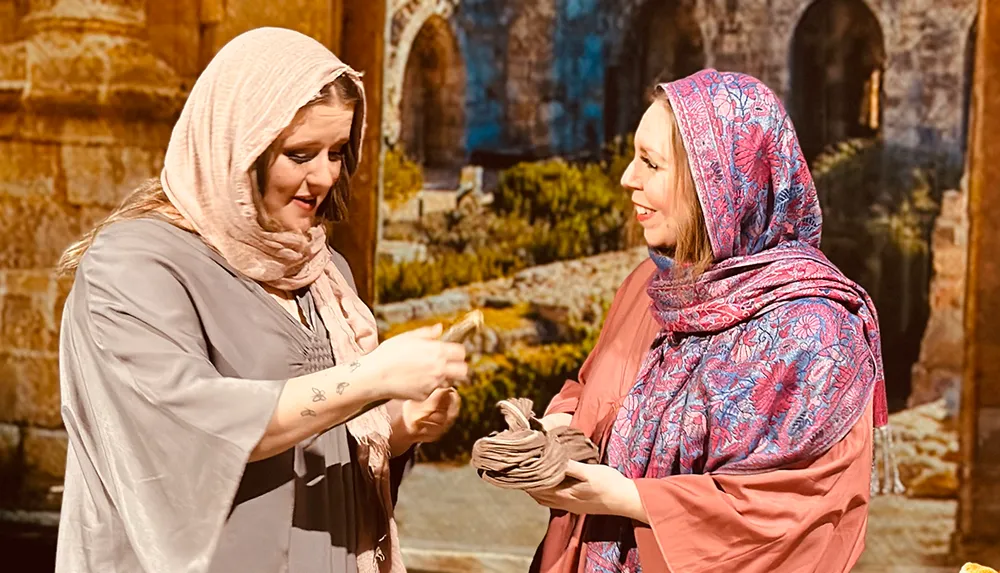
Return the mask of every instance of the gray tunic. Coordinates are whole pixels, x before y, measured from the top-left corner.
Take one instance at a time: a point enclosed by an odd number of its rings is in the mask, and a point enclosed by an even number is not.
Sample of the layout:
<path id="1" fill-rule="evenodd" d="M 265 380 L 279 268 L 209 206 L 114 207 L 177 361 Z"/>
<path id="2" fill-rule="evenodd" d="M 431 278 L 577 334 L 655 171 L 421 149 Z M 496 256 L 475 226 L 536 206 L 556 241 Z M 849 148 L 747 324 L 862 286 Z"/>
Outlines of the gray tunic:
<path id="1" fill-rule="evenodd" d="M 70 440 L 57 552 L 57 573 L 349 572 L 356 572 L 354 514 L 365 503 L 357 501 L 354 485 L 361 477 L 354 459 L 354 444 L 342 424 L 273 458 L 247 464 L 248 456 L 264 433 L 286 379 L 334 365 L 326 332 L 306 291 L 298 297 L 312 328 L 295 319 L 254 282 L 239 274 L 197 237 L 158 219 L 116 223 L 101 232 L 81 263 L 64 311 L 60 349 L 62 414 Z M 344 260 L 336 256 L 345 276 L 351 276 Z"/>

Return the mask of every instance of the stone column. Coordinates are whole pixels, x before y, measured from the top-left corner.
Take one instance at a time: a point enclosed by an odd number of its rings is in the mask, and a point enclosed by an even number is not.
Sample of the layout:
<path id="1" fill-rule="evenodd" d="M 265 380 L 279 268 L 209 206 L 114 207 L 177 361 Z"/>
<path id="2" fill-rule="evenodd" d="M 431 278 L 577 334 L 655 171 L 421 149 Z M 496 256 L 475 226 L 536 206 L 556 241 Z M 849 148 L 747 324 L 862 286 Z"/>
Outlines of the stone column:
<path id="1" fill-rule="evenodd" d="M 0 509 L 41 510 L 58 508 L 59 496 L 48 495 L 62 481 L 66 451 L 66 436 L 60 418 L 57 350 L 61 310 L 71 281 L 56 279 L 51 270 L 62 251 L 144 179 L 158 175 L 170 130 L 184 98 L 174 71 L 155 56 L 144 39 L 146 0 L 35 0 L 20 3 L 12 41 L 0 46 L 0 237 L 0 397 Z"/>
<path id="2" fill-rule="evenodd" d="M 995 566 L 1000 562 L 1000 459 L 1000 328 L 997 321 L 1000 316 L 1000 261 L 995 254 L 1000 251 L 1000 235 L 995 227 L 1000 215 L 1000 110 L 1000 4 L 992 0 L 981 0 L 971 113 L 973 126 L 970 144 L 969 212 L 970 230 L 966 308 L 966 360 L 961 409 L 961 465 L 958 521 L 955 539 L 957 552 L 964 558 Z"/>

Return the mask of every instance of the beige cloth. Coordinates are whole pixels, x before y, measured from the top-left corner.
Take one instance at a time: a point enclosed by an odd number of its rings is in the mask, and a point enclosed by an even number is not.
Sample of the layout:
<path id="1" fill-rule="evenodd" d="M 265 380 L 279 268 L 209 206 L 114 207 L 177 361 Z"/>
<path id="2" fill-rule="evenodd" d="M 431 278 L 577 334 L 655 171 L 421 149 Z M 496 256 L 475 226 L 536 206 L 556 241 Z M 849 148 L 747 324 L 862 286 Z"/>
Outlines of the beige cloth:
<path id="1" fill-rule="evenodd" d="M 477 440 L 473 447 L 472 464 L 479 472 L 481 478 L 498 487 L 531 491 L 555 487 L 564 481 L 567 462 L 571 460 L 588 463 L 597 462 L 598 448 L 578 429 L 566 427 L 546 431 L 532 411 L 532 400 L 524 398 L 499 401 L 498 406 L 503 413 L 509 429 Z"/>
<path id="2" fill-rule="evenodd" d="M 364 92 L 360 76 L 316 40 L 294 31 L 276 28 L 259 28 L 238 36 L 219 51 L 197 81 L 173 131 L 160 179 L 167 196 L 189 224 L 238 271 L 257 281 L 288 291 L 309 287 L 329 335 L 336 362 L 345 364 L 374 349 L 378 343 L 374 317 L 333 263 L 323 227 L 315 226 L 306 234 L 292 231 L 268 232 L 259 225 L 251 171 L 256 160 L 291 122 L 299 109 L 320 93 L 321 89 L 345 73 L 354 80 L 362 96 L 356 107 L 350 142 L 353 160 L 344 167 L 352 174 L 360 161 L 365 124 Z M 371 484 L 382 508 L 377 517 L 358 512 L 358 568 L 361 573 L 403 570 L 392 512 L 388 466 L 390 425 L 387 410 L 380 406 L 346 424 L 358 443 L 358 461 L 370 468 Z"/>

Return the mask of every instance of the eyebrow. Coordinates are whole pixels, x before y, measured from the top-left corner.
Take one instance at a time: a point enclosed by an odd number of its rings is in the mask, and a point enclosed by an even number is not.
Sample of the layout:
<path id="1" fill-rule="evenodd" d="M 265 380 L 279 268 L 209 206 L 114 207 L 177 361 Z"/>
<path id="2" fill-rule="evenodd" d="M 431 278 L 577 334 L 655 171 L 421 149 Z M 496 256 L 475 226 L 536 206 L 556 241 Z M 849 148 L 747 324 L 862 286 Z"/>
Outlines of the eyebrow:
<path id="1" fill-rule="evenodd" d="M 288 148 L 288 147 L 297 148 L 323 146 L 323 143 L 314 139 L 306 139 L 308 140 L 296 141 L 285 140 L 283 143 L 283 147 Z M 350 141 L 350 136 L 345 138 L 341 138 L 334 142 L 333 148 L 334 147 L 345 145 Z"/>

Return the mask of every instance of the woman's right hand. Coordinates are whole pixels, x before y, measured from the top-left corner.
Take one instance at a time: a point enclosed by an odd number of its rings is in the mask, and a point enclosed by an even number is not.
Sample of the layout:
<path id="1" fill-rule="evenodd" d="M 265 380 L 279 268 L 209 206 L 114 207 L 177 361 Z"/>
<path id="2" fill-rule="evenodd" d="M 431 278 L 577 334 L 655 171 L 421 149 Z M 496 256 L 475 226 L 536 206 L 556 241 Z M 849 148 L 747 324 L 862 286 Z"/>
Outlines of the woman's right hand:
<path id="1" fill-rule="evenodd" d="M 466 379 L 469 374 L 464 344 L 443 342 L 437 339 L 442 335 L 442 324 L 420 328 L 396 336 L 385 341 L 363 359 L 379 371 L 383 390 L 388 398 L 396 399 L 425 400 L 434 390 L 453 386 L 453 382 Z"/>

